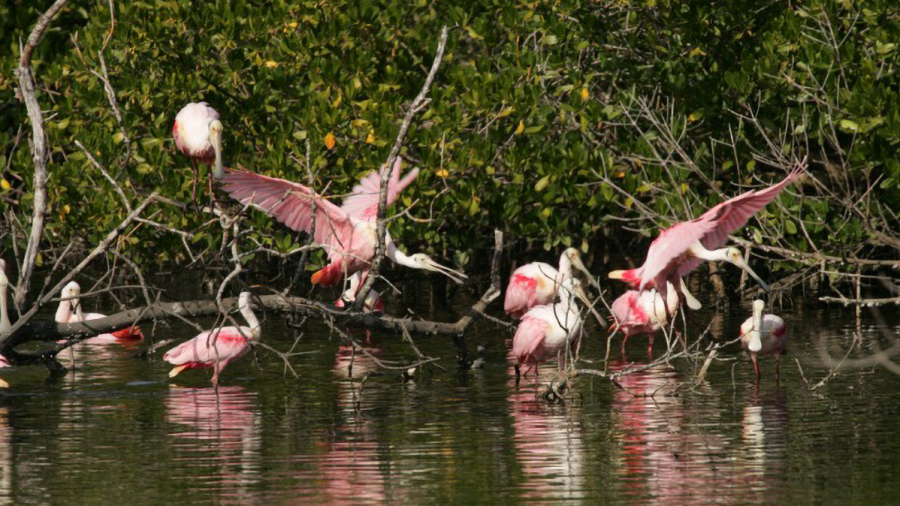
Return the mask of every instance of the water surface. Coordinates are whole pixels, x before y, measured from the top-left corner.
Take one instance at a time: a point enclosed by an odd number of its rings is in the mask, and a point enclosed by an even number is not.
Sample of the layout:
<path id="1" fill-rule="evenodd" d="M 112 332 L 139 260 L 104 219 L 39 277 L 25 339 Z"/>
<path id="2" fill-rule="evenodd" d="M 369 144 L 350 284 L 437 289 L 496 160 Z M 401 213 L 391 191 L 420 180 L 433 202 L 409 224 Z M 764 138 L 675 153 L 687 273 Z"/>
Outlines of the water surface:
<path id="1" fill-rule="evenodd" d="M 466 337 L 471 349 L 480 344 L 487 348 L 487 367 L 478 371 L 458 371 L 450 337 L 419 337 L 416 342 L 426 355 L 441 357 L 445 371 L 430 367 L 405 384 L 398 373 L 369 376 L 362 387 L 359 380 L 378 368 L 372 359 L 343 346 L 324 326 L 307 326 L 292 362 L 301 377 L 286 375 L 281 360 L 262 351 L 227 367 L 218 392 L 210 388 L 206 371 L 188 371 L 171 381 L 158 355 L 148 360 L 134 360 L 135 346 L 81 346 L 62 358 L 74 364 L 72 374 L 52 382 L 41 368 L 21 368 L 1 373 L 14 387 L 0 394 L 0 502 L 73 504 L 269 503 L 493 502 L 547 501 L 637 504 L 891 503 L 900 489 L 899 377 L 882 368 L 846 369 L 815 393 L 808 392 L 794 358 L 813 384 L 827 374 L 818 349 L 824 342 L 835 356 L 861 331 L 863 353 L 890 346 L 867 312 L 857 324 L 853 310 L 809 310 L 798 304 L 780 311 L 790 328 L 789 355 L 783 364 L 781 384 L 775 385 L 771 360 L 762 361 L 764 380 L 757 390 L 749 361 L 733 347 L 723 352 L 724 361 L 714 363 L 705 381 L 691 388 L 695 365 L 682 360 L 625 376 L 619 389 L 603 379 L 579 378 L 566 403 L 549 405 L 538 396 L 557 368 L 551 363 L 516 387 L 507 354 L 512 331 L 483 322 Z M 392 360 L 414 358 L 399 336 L 375 333 L 366 348 L 375 358 Z M 733 338 L 748 309 L 735 307 L 725 314 L 694 313 L 699 324 L 714 320 L 713 333 L 722 338 Z M 455 307 L 431 311 L 432 291 L 420 287 L 405 295 L 422 315 L 449 320 L 469 302 L 460 294 Z M 637 336 L 629 342 L 624 360 L 614 339 L 611 370 L 648 362 L 646 339 Z M 270 314 L 264 325 L 264 341 L 280 349 L 289 348 L 297 332 Z M 586 359 L 600 360 L 606 335 L 592 328 L 582 353 Z M 177 324 L 157 327 L 155 339 L 193 336 L 195 330 Z M 659 354 L 665 346 L 659 337 L 654 351 Z"/>

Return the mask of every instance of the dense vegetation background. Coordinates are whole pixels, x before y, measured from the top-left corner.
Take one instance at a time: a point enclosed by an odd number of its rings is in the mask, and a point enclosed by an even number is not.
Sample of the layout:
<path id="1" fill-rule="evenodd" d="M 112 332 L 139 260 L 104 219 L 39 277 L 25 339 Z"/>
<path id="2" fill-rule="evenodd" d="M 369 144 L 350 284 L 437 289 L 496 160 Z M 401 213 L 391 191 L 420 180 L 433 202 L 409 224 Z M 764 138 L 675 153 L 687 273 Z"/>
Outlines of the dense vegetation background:
<path id="1" fill-rule="evenodd" d="M 114 24 L 108 0 L 73 0 L 54 23 L 35 57 L 36 78 L 52 150 L 49 217 L 44 251 L 78 240 L 95 245 L 126 213 L 108 184 L 73 143 L 80 141 L 132 191 L 135 201 L 154 190 L 183 202 L 191 197 L 190 161 L 176 152 L 170 135 L 175 114 L 187 102 L 205 100 L 221 112 L 226 128 L 226 163 L 303 182 L 307 140 L 319 189 L 339 196 L 362 174 L 383 164 L 407 106 L 421 87 L 443 24 L 454 27 L 428 108 L 418 116 L 404 145 L 404 157 L 422 169 L 418 181 L 402 198 L 413 216 L 434 219 L 425 225 L 403 217 L 391 223 L 392 234 L 406 247 L 432 251 L 469 266 L 478 248 L 490 246 L 492 228 L 499 227 L 523 247 L 543 248 L 645 245 L 641 235 L 652 236 L 658 226 L 697 215 L 708 206 L 753 186 L 781 179 L 794 160 L 809 155 L 812 176 L 769 208 L 741 235 L 802 253 L 810 263 L 825 257 L 884 259 L 897 256 L 900 179 L 900 78 L 897 73 L 900 32 L 900 6 L 892 0 L 670 2 L 665 0 L 508 2 L 248 1 L 114 1 Z M 16 240 L 24 246 L 33 167 L 28 148 L 28 119 L 15 91 L 19 44 L 51 1 L 8 0 L 0 6 L 0 131 L 4 251 Z M 139 262 L 185 262 L 180 237 L 143 226 L 118 245 Z M 160 206 L 154 219 L 191 232 L 196 244 L 216 245 L 221 228 L 195 228 L 204 221 L 196 215 Z M 263 242 L 283 252 L 306 241 L 257 213 L 252 217 Z M 98 51 L 103 51 L 131 143 L 130 151 L 111 111 L 99 73 Z"/>

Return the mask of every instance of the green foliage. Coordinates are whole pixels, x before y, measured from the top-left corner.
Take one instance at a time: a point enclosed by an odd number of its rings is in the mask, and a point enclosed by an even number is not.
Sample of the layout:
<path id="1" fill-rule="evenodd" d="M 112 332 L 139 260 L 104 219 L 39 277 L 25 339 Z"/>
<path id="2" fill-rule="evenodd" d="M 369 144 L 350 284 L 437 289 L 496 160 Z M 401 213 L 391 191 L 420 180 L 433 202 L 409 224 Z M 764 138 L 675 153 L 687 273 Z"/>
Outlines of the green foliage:
<path id="1" fill-rule="evenodd" d="M 293 159 L 303 159 L 309 139 L 318 187 L 340 195 L 360 176 L 384 163 L 407 105 L 420 90 L 443 24 L 455 25 L 428 107 L 417 117 L 403 152 L 423 170 L 403 199 L 415 215 L 434 218 L 428 225 L 397 219 L 390 228 L 400 243 L 462 258 L 495 226 L 516 237 L 536 239 L 547 249 L 571 244 L 585 249 L 606 215 L 636 211 L 636 200 L 665 216 L 684 218 L 739 192 L 760 169 L 752 155 L 785 128 L 815 155 L 841 161 L 852 181 L 883 170 L 879 202 L 897 211 L 900 167 L 896 146 L 900 136 L 900 83 L 896 74 L 900 10 L 891 0 L 760 4 L 748 1 L 700 2 L 645 1 L 453 2 L 384 3 L 371 1 L 287 2 L 153 0 L 115 2 L 116 25 L 111 32 L 108 1 L 72 1 L 34 56 L 52 151 L 49 235 L 54 242 L 80 235 L 96 243 L 125 213 L 107 183 L 73 144 L 79 140 L 117 174 L 126 149 L 100 80 L 97 53 L 111 34 L 104 53 L 134 151 L 121 180 L 143 195 L 156 189 L 169 198 L 187 202 L 192 189 L 190 162 L 175 151 L 170 131 L 176 112 L 189 101 L 207 101 L 221 113 L 226 127 L 226 162 L 271 175 L 305 182 L 307 172 Z M 0 8 L 2 55 L 0 143 L 9 154 L 19 129 L 28 125 L 23 106 L 13 96 L 18 47 L 49 2 L 16 1 Z M 839 206 L 812 199 L 803 202 L 807 232 L 818 240 L 848 245 L 867 238 L 866 228 L 841 226 Z M 146 260 L 180 260 L 180 238 L 143 228 L 129 239 Z M 28 206 L 31 164 L 26 142 L 22 142 L 5 177 Z M 640 97 L 657 97 L 649 102 L 695 166 L 678 157 L 667 166 L 666 131 L 639 115 Z M 807 248 L 805 235 L 774 206 L 762 219 L 799 249 Z M 272 230 L 266 245 L 284 251 L 296 246 L 299 239 L 260 215 L 253 217 L 255 227 Z M 189 230 L 200 223 L 196 216 L 165 210 L 158 220 Z M 704 183 L 696 171 L 723 183 L 719 193 Z M 194 241 L 216 247 L 212 233 L 200 231 Z M 760 121 L 757 129 L 736 115 L 752 111 Z M 337 144 L 330 150 L 324 139 L 331 132 Z M 784 150 L 807 150 L 787 143 Z"/>

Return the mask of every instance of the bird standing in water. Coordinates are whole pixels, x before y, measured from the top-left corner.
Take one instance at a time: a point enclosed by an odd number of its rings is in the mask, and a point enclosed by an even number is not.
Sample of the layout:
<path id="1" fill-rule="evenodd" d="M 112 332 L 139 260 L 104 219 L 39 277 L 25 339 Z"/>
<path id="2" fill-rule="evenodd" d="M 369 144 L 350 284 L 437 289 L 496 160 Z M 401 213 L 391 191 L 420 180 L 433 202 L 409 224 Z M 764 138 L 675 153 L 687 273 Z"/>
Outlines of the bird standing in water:
<path id="1" fill-rule="evenodd" d="M 753 315 L 741 325 L 740 336 L 742 347 L 750 353 L 755 372 L 757 385 L 759 383 L 760 377 L 758 362 L 758 355 L 766 356 L 771 355 L 775 356 L 776 383 L 780 378 L 780 356 L 786 353 L 787 329 L 784 320 L 778 316 L 770 314 L 762 315 L 766 304 L 761 300 L 753 300 Z"/>
<path id="2" fill-rule="evenodd" d="M 245 355 L 251 348 L 251 344 L 258 342 L 261 337 L 261 329 L 259 321 L 253 312 L 251 306 L 251 292 L 242 292 L 239 297 L 238 307 L 249 326 L 234 327 L 228 326 L 202 332 L 195 337 L 171 349 L 164 355 L 163 359 L 176 366 L 169 372 L 169 377 L 174 377 L 186 369 L 203 368 L 214 368 L 214 373 L 211 381 L 214 387 L 218 387 L 218 377 L 222 370 L 230 363 Z"/>
<path id="3" fill-rule="evenodd" d="M 680 304 L 678 294 L 673 285 L 669 282 L 665 300 L 655 289 L 642 292 L 635 290 L 628 291 L 614 301 L 611 308 L 617 326 L 613 333 L 620 330 L 624 335 L 621 347 L 622 355 L 624 356 L 626 341 L 632 335 L 649 334 L 648 354 L 652 355 L 653 341 L 657 332 L 666 326 L 669 320 L 668 315 L 674 315 Z"/>
<path id="4" fill-rule="evenodd" d="M 198 184 L 199 176 L 197 164 L 202 163 L 212 167 L 209 179 L 209 191 L 212 196 L 212 178 L 221 179 L 224 174 L 222 158 L 222 140 L 223 126 L 221 122 L 219 113 L 205 102 L 190 103 L 182 108 L 176 116 L 173 128 L 173 137 L 179 151 L 190 158 L 194 175 L 191 201 L 196 203 L 196 189 Z"/>
<path id="5" fill-rule="evenodd" d="M 577 279 L 568 277 L 561 286 L 559 292 L 560 301 L 552 305 L 542 305 L 533 307 L 524 314 L 514 336 L 512 353 L 518 362 L 515 367 L 517 379 L 520 372 L 520 366 L 524 365 L 535 367 L 542 362 L 566 353 L 566 345 L 576 346 L 581 337 L 583 321 L 575 298 L 581 299 L 585 304 L 590 305 Z"/>

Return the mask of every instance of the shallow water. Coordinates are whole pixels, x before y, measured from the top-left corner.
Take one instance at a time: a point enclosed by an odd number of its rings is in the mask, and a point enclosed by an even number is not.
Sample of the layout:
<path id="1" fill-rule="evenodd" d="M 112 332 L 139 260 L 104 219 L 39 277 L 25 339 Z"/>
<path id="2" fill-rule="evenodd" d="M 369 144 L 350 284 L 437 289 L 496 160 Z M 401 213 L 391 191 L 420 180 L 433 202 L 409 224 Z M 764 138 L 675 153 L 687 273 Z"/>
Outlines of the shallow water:
<path id="1" fill-rule="evenodd" d="M 258 363 L 250 356 L 226 368 L 218 392 L 208 387 L 209 373 L 190 370 L 171 381 L 160 359 L 134 360 L 135 346 L 82 346 L 62 358 L 75 361 L 74 373 L 50 382 L 41 368 L 21 368 L 1 372 L 14 387 L 0 394 L 0 503 L 164 504 L 169 503 L 273 503 L 484 502 L 545 501 L 659 504 L 891 503 L 900 489 L 899 376 L 879 367 L 844 370 L 816 393 L 807 392 L 795 359 L 813 384 L 827 373 L 819 354 L 821 342 L 836 356 L 851 343 L 857 324 L 853 310 L 808 310 L 799 305 L 779 311 L 790 328 L 789 353 L 782 365 L 782 383 L 775 385 L 771 359 L 760 362 L 765 378 L 757 391 L 748 360 L 730 347 L 712 367 L 706 381 L 688 390 L 696 366 L 680 360 L 621 378 L 622 390 L 601 379 L 578 379 L 566 403 L 551 405 L 535 397 L 557 368 L 551 363 L 516 387 L 507 355 L 511 331 L 482 322 L 467 338 L 471 350 L 480 344 L 487 348 L 487 365 L 480 371 L 457 371 L 453 345 L 449 337 L 419 337 L 416 342 L 426 355 L 442 357 L 446 372 L 433 368 L 419 373 L 413 382 L 403 383 L 397 373 L 369 377 L 361 389 L 359 379 L 377 368 L 372 359 L 343 347 L 323 326 L 308 326 L 292 362 L 301 378 L 285 375 L 281 359 L 261 351 Z M 374 334 L 368 350 L 379 359 L 412 359 L 410 349 L 396 335 Z M 628 344 L 624 363 L 614 339 L 612 369 L 648 362 L 646 339 L 635 337 Z M 262 339 L 279 349 L 289 348 L 295 336 L 282 319 L 269 315 Z M 714 315 L 714 335 L 731 339 L 749 310 L 735 307 L 730 313 Z M 859 323 L 865 351 L 889 346 L 869 313 Z M 442 299 L 421 285 L 405 292 L 419 314 L 432 316 L 429 301 Z M 593 329 L 581 354 L 590 361 L 601 358 L 606 335 Z M 194 335 L 189 327 L 156 328 L 156 339 Z M 441 308 L 433 317 L 456 319 L 454 308 Z M 694 313 L 703 326 L 713 318 L 711 313 Z M 464 295 L 455 296 L 456 310 L 467 307 Z M 657 355 L 665 346 L 660 336 L 656 342 Z"/>

